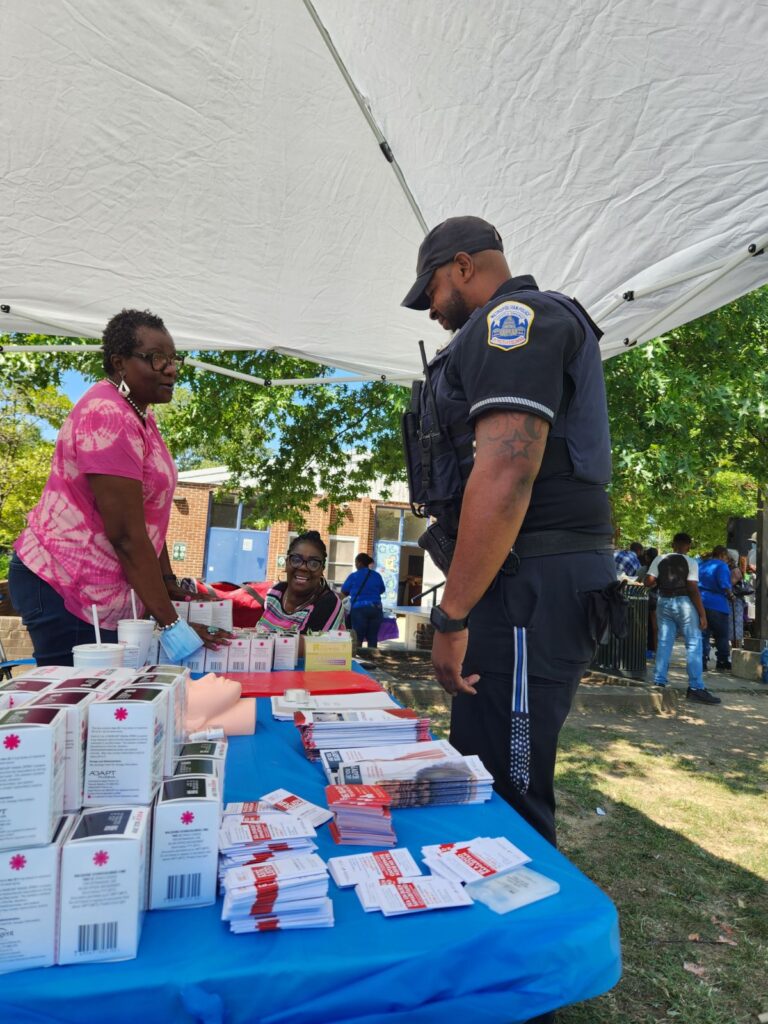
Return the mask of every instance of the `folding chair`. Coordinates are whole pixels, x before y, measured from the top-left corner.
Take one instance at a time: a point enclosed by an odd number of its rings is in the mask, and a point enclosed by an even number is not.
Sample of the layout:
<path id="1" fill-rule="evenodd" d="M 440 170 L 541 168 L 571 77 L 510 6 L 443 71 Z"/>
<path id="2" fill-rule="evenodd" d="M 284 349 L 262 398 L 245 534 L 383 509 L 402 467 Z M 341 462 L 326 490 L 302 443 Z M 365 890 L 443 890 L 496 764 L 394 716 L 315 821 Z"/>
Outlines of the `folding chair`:
<path id="1" fill-rule="evenodd" d="M 27 665 L 35 665 L 36 661 L 32 658 L 16 659 L 8 660 L 1 640 L 0 643 L 0 680 L 10 680 L 12 677 L 12 670 L 16 667 Z"/>

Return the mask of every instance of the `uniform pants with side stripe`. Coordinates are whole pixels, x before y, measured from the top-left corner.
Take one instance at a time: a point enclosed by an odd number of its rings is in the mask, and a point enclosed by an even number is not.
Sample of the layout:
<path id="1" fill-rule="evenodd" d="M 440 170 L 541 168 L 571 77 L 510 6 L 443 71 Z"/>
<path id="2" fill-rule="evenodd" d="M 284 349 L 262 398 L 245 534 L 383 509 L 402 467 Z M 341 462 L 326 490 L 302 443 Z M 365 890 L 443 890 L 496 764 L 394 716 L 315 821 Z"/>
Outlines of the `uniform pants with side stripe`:
<path id="1" fill-rule="evenodd" d="M 459 694 L 452 703 L 450 740 L 463 754 L 477 754 L 494 777 L 494 787 L 548 842 L 556 843 L 554 775 L 558 738 L 580 680 L 595 651 L 587 617 L 588 591 L 601 590 L 616 581 L 615 568 L 611 551 L 599 550 L 522 559 L 517 576 L 499 575 L 470 615 L 468 647 L 463 674 L 479 673 L 476 695 Z M 522 795 L 509 781 L 512 676 L 514 665 L 514 626 L 526 626 L 531 757 L 529 790 Z"/>

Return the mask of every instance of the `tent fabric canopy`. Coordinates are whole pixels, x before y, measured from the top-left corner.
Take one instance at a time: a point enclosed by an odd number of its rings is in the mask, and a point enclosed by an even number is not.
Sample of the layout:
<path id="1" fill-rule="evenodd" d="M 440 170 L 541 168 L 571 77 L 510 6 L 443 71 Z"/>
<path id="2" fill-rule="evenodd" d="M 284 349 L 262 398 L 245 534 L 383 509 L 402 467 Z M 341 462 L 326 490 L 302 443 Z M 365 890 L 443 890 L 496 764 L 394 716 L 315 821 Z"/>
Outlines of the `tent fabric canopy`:
<path id="1" fill-rule="evenodd" d="M 10 0 L 0 10 L 4 123 L 0 212 L 0 331 L 98 338 L 108 317 L 127 305 L 159 312 L 182 350 L 272 349 L 367 376 L 419 374 L 418 338 L 433 351 L 446 337 L 427 317 L 398 306 L 412 282 L 423 227 L 458 213 L 483 215 L 500 229 L 513 273 L 534 273 L 541 286 L 575 294 L 604 329 L 603 355 L 615 355 L 768 282 L 768 130 L 765 65 L 768 6 L 628 0 L 546 0 L 534 5 L 468 0 L 227 0 L 206 4 L 42 0 L 34 5 Z"/>

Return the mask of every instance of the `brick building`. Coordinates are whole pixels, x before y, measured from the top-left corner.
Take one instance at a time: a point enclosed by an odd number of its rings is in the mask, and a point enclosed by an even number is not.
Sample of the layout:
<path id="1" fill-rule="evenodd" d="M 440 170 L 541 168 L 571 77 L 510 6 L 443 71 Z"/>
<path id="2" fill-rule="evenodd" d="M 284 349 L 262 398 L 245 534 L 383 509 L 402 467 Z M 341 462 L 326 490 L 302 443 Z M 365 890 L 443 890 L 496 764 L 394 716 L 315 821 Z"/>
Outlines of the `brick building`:
<path id="1" fill-rule="evenodd" d="M 212 582 L 225 579 L 238 583 L 247 580 L 274 580 L 280 578 L 289 541 L 294 534 L 291 524 L 284 521 L 271 524 L 268 530 L 252 530 L 247 527 L 248 509 L 235 493 L 226 494 L 227 474 L 223 468 L 180 472 L 167 537 L 167 544 L 172 566 L 178 576 L 189 576 Z M 384 603 L 391 605 L 408 603 L 411 597 L 443 578 L 415 542 L 426 524 L 411 513 L 405 486 L 395 488 L 391 500 L 369 495 L 350 503 L 344 516 L 331 532 L 331 522 L 339 511 L 332 507 L 321 509 L 318 498 L 314 501 L 306 518 L 306 529 L 317 529 L 328 547 L 329 555 L 326 575 L 330 583 L 339 586 L 354 567 L 354 557 L 361 552 L 372 554 L 388 588 Z"/>

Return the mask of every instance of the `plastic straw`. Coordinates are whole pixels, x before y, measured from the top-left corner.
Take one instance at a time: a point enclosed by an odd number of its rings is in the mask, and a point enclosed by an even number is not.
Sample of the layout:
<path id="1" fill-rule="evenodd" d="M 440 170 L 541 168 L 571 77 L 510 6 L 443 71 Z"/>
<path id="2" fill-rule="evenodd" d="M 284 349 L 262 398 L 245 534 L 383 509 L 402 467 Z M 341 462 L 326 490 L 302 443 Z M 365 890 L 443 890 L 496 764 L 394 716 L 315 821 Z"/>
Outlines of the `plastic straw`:
<path id="1" fill-rule="evenodd" d="M 95 602 L 92 606 L 92 613 L 94 629 L 95 629 L 96 641 L 99 644 L 101 644 L 101 638 L 99 624 L 98 614 Z"/>
<path id="2" fill-rule="evenodd" d="M 131 598 L 132 609 L 133 615 L 133 619 L 135 620 L 138 618 L 135 592 L 132 588 L 130 592 Z"/>

